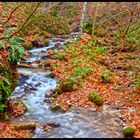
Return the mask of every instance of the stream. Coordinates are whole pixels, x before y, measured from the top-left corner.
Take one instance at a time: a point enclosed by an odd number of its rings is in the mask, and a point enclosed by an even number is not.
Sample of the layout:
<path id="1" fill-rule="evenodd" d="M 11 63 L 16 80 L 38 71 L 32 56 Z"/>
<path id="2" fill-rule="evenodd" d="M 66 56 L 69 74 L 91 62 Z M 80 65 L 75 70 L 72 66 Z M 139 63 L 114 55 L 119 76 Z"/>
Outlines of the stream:
<path id="1" fill-rule="evenodd" d="M 83 137 L 92 138 L 123 138 L 122 130 L 122 126 L 120 124 L 121 120 L 117 116 L 117 110 L 113 110 L 110 106 L 104 105 L 102 112 L 97 112 L 95 108 L 85 109 L 78 107 L 72 107 L 68 112 L 54 111 L 50 110 L 51 103 L 49 102 L 50 96 L 48 91 L 52 89 L 52 90 L 56 88 L 57 83 L 57 79 L 53 78 L 49 78 L 45 76 L 51 72 L 50 70 L 45 70 L 41 69 L 37 66 L 34 68 L 27 68 L 19 67 L 18 72 L 20 73 L 19 82 L 18 86 L 15 89 L 12 94 L 12 97 L 18 98 L 25 103 L 29 110 L 23 115 L 15 118 L 16 121 L 23 121 L 21 122 L 34 121 L 38 123 L 35 130 L 33 133 L 32 138 L 85 138 Z M 41 48 L 35 48 L 29 51 L 32 55 L 28 58 L 26 58 L 26 62 L 31 63 L 31 64 L 38 60 L 43 60 L 43 56 L 45 56 L 49 48 L 53 48 L 57 43 L 63 47 L 64 43 L 75 41 L 72 39 L 65 39 L 60 37 L 51 38 L 48 45 Z M 43 130 L 42 126 L 48 123 L 55 124 L 55 127 L 47 132 Z"/>

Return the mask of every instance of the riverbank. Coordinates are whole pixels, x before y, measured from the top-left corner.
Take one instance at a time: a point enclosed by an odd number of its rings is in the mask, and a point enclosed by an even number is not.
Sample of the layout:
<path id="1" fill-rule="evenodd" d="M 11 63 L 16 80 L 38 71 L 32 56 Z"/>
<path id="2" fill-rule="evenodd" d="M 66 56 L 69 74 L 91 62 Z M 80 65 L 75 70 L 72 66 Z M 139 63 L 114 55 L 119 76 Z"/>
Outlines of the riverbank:
<path id="1" fill-rule="evenodd" d="M 127 59 L 126 56 L 131 54 L 128 52 L 122 53 L 122 56 L 111 55 L 101 47 L 97 43 L 93 42 L 85 41 L 81 40 L 83 41 L 71 43 L 64 47 L 64 49 L 57 53 L 53 52 L 51 54 L 57 57 L 49 60 L 53 69 L 54 74 L 59 80 L 58 88 L 62 93 L 56 92 L 56 98 L 52 101 L 54 105 L 59 105 L 63 108 L 67 110 L 69 109 L 69 105 L 74 106 L 80 106 L 86 108 L 92 107 L 98 110 L 102 110 L 102 106 L 98 106 L 91 102 L 88 98 L 88 94 L 91 92 L 95 92 L 100 93 L 103 99 L 104 105 L 108 105 L 115 110 L 120 112 L 118 116 L 122 119 L 122 125 L 125 126 L 130 125 L 128 126 L 133 126 L 136 130 L 134 137 L 139 137 L 140 133 L 139 132 L 140 125 L 139 120 L 139 89 L 133 85 L 135 81 L 136 68 L 138 65 L 138 53 L 132 53 L 137 58 L 134 62 L 133 59 Z M 72 82 L 74 86 L 73 88 L 63 92 L 62 85 L 66 82 Z M 125 65 L 124 60 L 129 63 Z M 94 69 L 88 69 L 89 67 Z"/>
<path id="2" fill-rule="evenodd" d="M 49 65 L 45 66 L 39 63 L 43 61 L 49 62 L 47 58 L 49 53 L 53 47 L 57 50 L 56 43 L 63 47 L 64 43 L 75 41 L 72 39 L 66 40 L 61 38 L 61 42 L 59 38 L 52 38 L 50 41 L 48 46 L 41 48 L 35 48 L 29 51 L 31 55 L 24 61 L 31 64 L 36 63 L 36 68 L 32 67 L 33 68 L 18 68 L 19 74 L 20 76 L 18 85 L 15 89 L 11 97 L 9 97 L 13 100 L 21 101 L 26 105 L 28 109 L 26 110 L 24 115 L 20 115 L 17 117 L 12 117 L 12 122 L 16 122 L 20 124 L 27 122 L 34 122 L 36 123 L 35 127 L 33 131 L 27 131 L 26 134 L 31 134 L 26 137 L 41 138 L 52 138 L 50 137 L 56 138 L 60 137 L 64 138 L 77 137 L 94 137 L 99 138 L 111 137 L 109 138 L 118 137 L 123 137 L 122 130 L 122 125 L 120 125 L 120 119 L 113 110 L 109 106 L 105 106 L 99 110 L 94 107 L 90 108 L 84 109 L 79 105 L 79 107 L 73 106 L 66 111 L 64 105 L 66 104 L 61 104 L 64 109 L 65 110 L 54 110 L 52 102 L 56 99 L 52 93 L 55 89 L 58 81 L 57 81 L 56 77 L 50 77 L 50 73 L 52 73 L 53 68 Z M 16 135 L 15 135 L 15 137 L 21 137 Z M 21 126 L 20 129 L 25 127 Z M 23 131 L 22 129 L 17 131 Z M 71 101 L 70 99 L 66 101 Z"/>

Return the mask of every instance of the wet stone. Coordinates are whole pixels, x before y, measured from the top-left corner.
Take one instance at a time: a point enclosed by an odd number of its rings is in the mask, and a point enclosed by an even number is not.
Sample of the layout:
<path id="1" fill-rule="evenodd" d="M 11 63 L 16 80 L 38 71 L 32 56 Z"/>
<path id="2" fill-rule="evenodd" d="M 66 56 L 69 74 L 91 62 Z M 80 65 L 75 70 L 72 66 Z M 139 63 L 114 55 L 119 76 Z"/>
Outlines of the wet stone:
<path id="1" fill-rule="evenodd" d="M 35 84 L 34 86 L 36 87 L 41 85 L 40 81 L 39 83 Z"/>
<path id="2" fill-rule="evenodd" d="M 46 103 L 51 103 L 50 99 L 47 98 L 42 101 Z"/>
<path id="3" fill-rule="evenodd" d="M 51 122 L 46 124 L 49 126 L 55 128 L 56 127 L 60 127 L 60 124 L 55 122 Z"/>
<path id="4" fill-rule="evenodd" d="M 53 92 L 54 91 L 50 90 L 45 93 L 45 98 L 48 98 L 52 96 Z"/>

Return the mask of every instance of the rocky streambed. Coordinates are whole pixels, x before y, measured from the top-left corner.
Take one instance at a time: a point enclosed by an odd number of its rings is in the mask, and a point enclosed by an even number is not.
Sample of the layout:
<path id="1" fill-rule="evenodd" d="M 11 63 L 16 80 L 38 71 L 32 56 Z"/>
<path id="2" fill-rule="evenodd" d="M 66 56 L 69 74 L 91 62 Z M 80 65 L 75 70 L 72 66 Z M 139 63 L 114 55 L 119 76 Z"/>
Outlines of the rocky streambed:
<path id="1" fill-rule="evenodd" d="M 14 118 L 13 117 L 13 121 L 28 122 L 32 121 L 36 122 L 36 127 L 32 134 L 32 138 L 85 138 L 83 137 L 92 138 L 123 138 L 122 127 L 120 124 L 121 120 L 119 118 L 119 110 L 115 110 L 111 108 L 111 106 L 104 105 L 102 111 L 98 112 L 95 108 L 85 109 L 78 107 L 72 107 L 69 111 L 65 112 L 59 111 L 54 111 L 50 109 L 51 104 L 50 101 L 52 97 L 51 96 L 49 91 L 55 89 L 57 84 L 57 79 L 46 77 L 51 71 L 50 69 L 46 70 L 40 68 L 36 62 L 37 61 L 42 61 L 48 58 L 44 56 L 48 53 L 48 49 L 55 47 L 58 45 L 63 47 L 65 43 L 74 41 L 71 39 L 66 39 L 59 37 L 50 39 L 48 46 L 40 48 L 36 48 L 29 51 L 31 55 L 30 57 L 25 59 L 25 63 L 30 63 L 31 67 L 23 67 L 19 63 L 18 72 L 20 73 L 19 82 L 18 86 L 17 86 L 12 94 L 11 99 L 15 98 L 22 101 L 28 107 L 28 111 L 24 115 Z M 48 129 L 46 132 L 44 128 Z"/>

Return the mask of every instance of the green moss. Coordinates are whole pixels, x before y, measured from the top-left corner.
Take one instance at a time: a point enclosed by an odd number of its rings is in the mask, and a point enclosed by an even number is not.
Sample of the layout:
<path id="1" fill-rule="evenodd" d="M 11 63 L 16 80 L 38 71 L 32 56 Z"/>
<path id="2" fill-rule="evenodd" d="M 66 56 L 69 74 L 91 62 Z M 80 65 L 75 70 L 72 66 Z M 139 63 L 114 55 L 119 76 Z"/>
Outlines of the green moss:
<path id="1" fill-rule="evenodd" d="M 55 53 L 54 56 L 55 59 L 64 60 L 62 61 L 67 61 L 67 59 L 60 53 Z"/>
<path id="2" fill-rule="evenodd" d="M 135 82 L 134 81 L 134 85 L 136 88 L 140 87 L 140 76 L 137 76 Z"/>
<path id="3" fill-rule="evenodd" d="M 54 70 L 54 66 L 51 65 L 50 68 L 51 72 L 52 71 Z"/>
<path id="4" fill-rule="evenodd" d="M 84 28 L 84 32 L 88 33 L 89 34 L 93 33 L 92 32 L 92 20 L 90 19 L 85 23 Z"/>
<path id="5" fill-rule="evenodd" d="M 51 65 L 51 63 L 47 61 L 45 62 L 44 63 L 44 67 L 52 66 Z"/>
<path id="6" fill-rule="evenodd" d="M 55 105 L 50 107 L 52 111 L 53 110 L 60 110 L 61 108 L 61 106 L 59 105 Z"/>
<path id="7" fill-rule="evenodd" d="M 126 136 L 133 136 L 135 132 L 135 129 L 133 127 L 127 126 L 123 128 L 123 134 Z"/>
<path id="8" fill-rule="evenodd" d="M 57 105 L 51 106 L 50 109 L 54 111 L 60 110 L 61 111 L 65 112 L 67 110 L 64 110 L 59 104 Z"/>
<path id="9" fill-rule="evenodd" d="M 102 105 L 103 104 L 103 100 L 101 96 L 102 95 L 97 94 L 99 93 L 92 92 L 94 93 L 89 93 L 88 98 L 89 100 L 93 102 L 97 105 Z"/>
<path id="10" fill-rule="evenodd" d="M 5 121 L 9 121 L 10 119 L 10 117 L 5 111 L 4 115 L 4 119 Z"/>
<path id="11" fill-rule="evenodd" d="M 111 83 L 111 79 L 109 78 L 113 75 L 109 72 L 107 71 L 103 71 L 105 72 L 101 72 L 99 75 L 99 79 L 100 77 L 101 82 L 106 84 L 107 83 Z"/>
<path id="12" fill-rule="evenodd" d="M 53 91 L 53 97 L 57 97 L 60 93 L 61 95 L 61 90 L 57 88 Z"/>
<path id="13" fill-rule="evenodd" d="M 60 87 L 62 91 L 66 92 L 67 91 L 72 91 L 74 86 L 74 83 L 72 82 L 64 82 L 66 83 L 62 83 Z"/>
<path id="14" fill-rule="evenodd" d="M 104 75 L 103 75 L 100 77 L 102 82 L 106 84 L 106 83 L 110 83 L 110 78 L 108 76 Z"/>
<path id="15" fill-rule="evenodd" d="M 45 76 L 47 77 L 54 78 L 55 76 L 56 75 L 52 72 L 47 75 Z"/>
<path id="16" fill-rule="evenodd" d="M 96 46 L 95 50 L 93 51 L 96 53 L 104 53 L 105 51 L 105 47 L 101 46 Z"/>
<path id="17" fill-rule="evenodd" d="M 37 66 L 42 67 L 44 65 L 41 63 Z"/>

